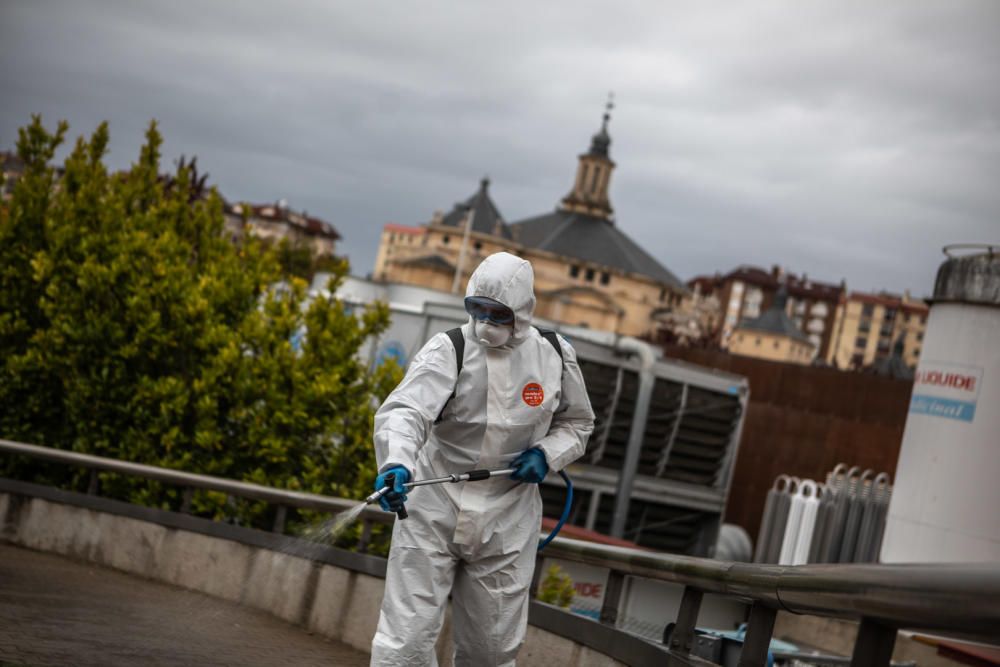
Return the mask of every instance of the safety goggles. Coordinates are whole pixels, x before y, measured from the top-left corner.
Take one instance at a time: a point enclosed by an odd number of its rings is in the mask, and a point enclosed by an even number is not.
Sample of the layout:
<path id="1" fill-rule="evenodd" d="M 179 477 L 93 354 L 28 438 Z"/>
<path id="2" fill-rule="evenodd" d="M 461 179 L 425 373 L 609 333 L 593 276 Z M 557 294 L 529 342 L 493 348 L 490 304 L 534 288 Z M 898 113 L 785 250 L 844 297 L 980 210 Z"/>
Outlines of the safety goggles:
<path id="1" fill-rule="evenodd" d="M 488 321 L 495 324 L 502 325 L 508 325 L 513 323 L 515 318 L 513 311 L 508 307 L 497 301 L 486 297 L 481 297 L 474 296 L 470 297 L 466 297 L 464 301 L 466 312 L 478 321 Z"/>

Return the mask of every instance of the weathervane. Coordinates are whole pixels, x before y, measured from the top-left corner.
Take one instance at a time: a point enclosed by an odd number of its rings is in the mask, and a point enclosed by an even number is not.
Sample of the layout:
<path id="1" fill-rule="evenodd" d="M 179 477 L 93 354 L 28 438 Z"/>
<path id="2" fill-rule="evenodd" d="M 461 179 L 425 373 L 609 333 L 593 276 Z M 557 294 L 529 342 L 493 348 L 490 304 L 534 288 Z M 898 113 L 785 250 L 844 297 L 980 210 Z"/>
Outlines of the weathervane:
<path id="1" fill-rule="evenodd" d="M 605 112 L 603 115 L 603 121 L 602 128 L 605 132 L 607 129 L 607 125 L 610 119 L 610 114 L 614 107 L 614 95 L 613 91 L 609 91 L 608 98 L 605 107 Z"/>

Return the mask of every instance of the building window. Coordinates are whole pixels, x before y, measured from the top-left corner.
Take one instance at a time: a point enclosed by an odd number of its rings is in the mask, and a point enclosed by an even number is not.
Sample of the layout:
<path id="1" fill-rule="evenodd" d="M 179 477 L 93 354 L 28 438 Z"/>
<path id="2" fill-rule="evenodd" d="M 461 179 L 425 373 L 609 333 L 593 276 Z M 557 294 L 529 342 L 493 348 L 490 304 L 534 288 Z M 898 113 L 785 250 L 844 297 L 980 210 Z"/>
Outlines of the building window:
<path id="1" fill-rule="evenodd" d="M 666 288 L 661 288 L 660 294 L 659 297 L 659 301 L 662 302 L 665 300 L 666 292 L 667 292 Z"/>
<path id="2" fill-rule="evenodd" d="M 774 342 L 773 340 L 773 347 L 776 351 L 779 347 L 779 341 L 775 340 Z"/>
<path id="3" fill-rule="evenodd" d="M 569 273 L 570 277 L 575 278 L 579 278 L 580 268 L 578 265 L 571 265 L 569 269 Z"/>
<path id="4" fill-rule="evenodd" d="M 755 340 L 755 345 L 756 347 L 760 347 L 761 343 L 761 338 L 759 337 L 758 336 Z"/>
<path id="5" fill-rule="evenodd" d="M 855 343 L 855 349 L 865 349 L 867 345 L 867 338 L 862 336 L 857 336 Z"/>
<path id="6" fill-rule="evenodd" d="M 919 330 L 916 334 L 916 340 L 918 341 L 922 341 L 924 336 L 924 332 L 920 331 Z"/>
<path id="7" fill-rule="evenodd" d="M 477 253 L 478 252 L 482 250 L 482 244 L 479 240 L 474 243 L 474 249 Z"/>
<path id="8" fill-rule="evenodd" d="M 590 189 L 593 194 L 597 194 L 598 180 L 600 173 L 600 167 L 595 167 L 592 174 Z"/>
<path id="9" fill-rule="evenodd" d="M 592 282 L 594 279 L 595 275 L 595 271 L 591 268 L 587 268 L 585 274 L 585 280 L 588 281 Z"/>
<path id="10" fill-rule="evenodd" d="M 450 238 L 448 235 L 444 235 L 442 240 L 443 244 L 447 244 L 450 242 Z"/>
<path id="11" fill-rule="evenodd" d="M 610 281 L 610 274 L 607 272 L 602 272 L 600 278 L 600 283 L 603 285 L 608 285 Z"/>
<path id="12" fill-rule="evenodd" d="M 874 310 L 874 306 L 871 304 L 864 304 L 862 310 L 862 316 L 868 318 L 872 317 Z"/>

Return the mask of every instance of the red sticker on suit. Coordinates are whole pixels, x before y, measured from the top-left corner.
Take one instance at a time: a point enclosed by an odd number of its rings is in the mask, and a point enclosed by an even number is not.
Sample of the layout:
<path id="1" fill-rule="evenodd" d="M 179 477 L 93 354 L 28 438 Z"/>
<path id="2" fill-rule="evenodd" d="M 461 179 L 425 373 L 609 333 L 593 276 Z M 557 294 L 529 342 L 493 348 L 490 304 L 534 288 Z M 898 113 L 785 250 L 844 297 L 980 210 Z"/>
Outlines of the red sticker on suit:
<path id="1" fill-rule="evenodd" d="M 544 400 L 544 392 L 542 386 L 537 383 L 529 383 L 522 389 L 522 398 L 527 405 L 534 407 L 536 407 L 542 404 Z"/>

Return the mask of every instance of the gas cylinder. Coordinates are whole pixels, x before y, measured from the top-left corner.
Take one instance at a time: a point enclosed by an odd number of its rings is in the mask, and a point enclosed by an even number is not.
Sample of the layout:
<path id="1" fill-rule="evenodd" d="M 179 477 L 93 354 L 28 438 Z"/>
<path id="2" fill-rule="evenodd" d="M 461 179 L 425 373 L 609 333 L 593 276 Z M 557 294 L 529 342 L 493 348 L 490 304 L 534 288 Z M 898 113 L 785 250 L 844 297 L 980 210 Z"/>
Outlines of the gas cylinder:
<path id="1" fill-rule="evenodd" d="M 916 371 L 881 551 L 882 562 L 1000 562 L 1000 245 L 994 246 L 952 246 L 945 249 L 947 259 L 938 270 L 920 358 Z"/>

